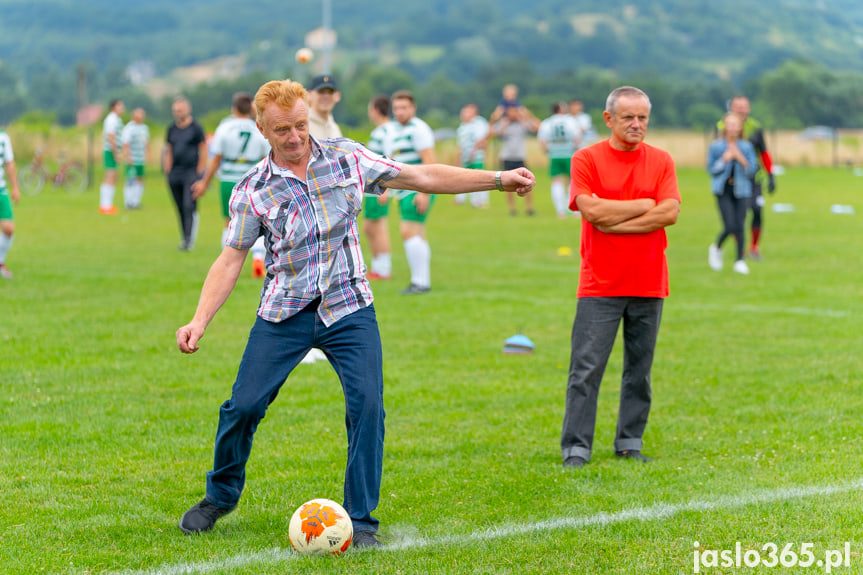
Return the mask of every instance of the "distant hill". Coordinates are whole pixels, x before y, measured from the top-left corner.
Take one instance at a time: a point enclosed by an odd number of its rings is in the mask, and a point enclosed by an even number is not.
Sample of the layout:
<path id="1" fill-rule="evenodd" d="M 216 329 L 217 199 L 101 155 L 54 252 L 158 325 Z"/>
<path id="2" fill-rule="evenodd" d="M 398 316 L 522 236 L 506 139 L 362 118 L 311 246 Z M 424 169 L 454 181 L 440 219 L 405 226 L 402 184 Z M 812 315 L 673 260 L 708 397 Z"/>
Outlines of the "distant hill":
<path id="1" fill-rule="evenodd" d="M 333 26 L 339 37 L 336 66 L 364 60 L 377 60 L 397 66 L 421 80 L 440 72 L 457 82 L 472 77 L 481 69 L 513 60 L 525 60 L 540 74 L 549 75 L 588 66 L 612 70 L 625 75 L 647 70 L 679 79 L 720 78 L 740 83 L 793 57 L 811 60 L 834 70 L 857 70 L 863 58 L 863 3 L 858 0 L 652 0 L 648 2 L 609 0 L 404 0 L 394 3 L 369 4 L 350 0 L 331 0 Z M 244 54 L 247 65 L 282 74 L 293 66 L 292 53 L 303 44 L 306 33 L 322 24 L 321 2 L 286 2 L 282 0 L 259 0 L 251 5 L 230 0 L 150 0 L 138 3 L 109 0 L 0 0 L 0 58 L 27 81 L 46 67 L 64 70 L 86 61 L 103 70 L 124 70 L 133 63 L 147 62 L 158 76 L 168 75 L 172 69 L 221 56 Z"/>

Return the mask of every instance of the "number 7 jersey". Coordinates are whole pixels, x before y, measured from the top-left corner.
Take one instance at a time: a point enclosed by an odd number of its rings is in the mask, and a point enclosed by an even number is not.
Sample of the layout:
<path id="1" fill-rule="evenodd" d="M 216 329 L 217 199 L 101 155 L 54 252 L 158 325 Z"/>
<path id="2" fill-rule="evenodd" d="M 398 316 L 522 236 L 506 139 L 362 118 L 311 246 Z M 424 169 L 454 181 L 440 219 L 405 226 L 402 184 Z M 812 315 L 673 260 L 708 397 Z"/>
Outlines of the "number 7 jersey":
<path id="1" fill-rule="evenodd" d="M 210 151 L 214 155 L 221 155 L 222 159 L 218 173 L 218 178 L 224 182 L 238 182 L 246 172 L 269 153 L 270 148 L 269 144 L 258 129 L 255 121 L 248 118 L 237 118 L 232 116 L 223 120 L 217 128 L 212 141 Z"/>

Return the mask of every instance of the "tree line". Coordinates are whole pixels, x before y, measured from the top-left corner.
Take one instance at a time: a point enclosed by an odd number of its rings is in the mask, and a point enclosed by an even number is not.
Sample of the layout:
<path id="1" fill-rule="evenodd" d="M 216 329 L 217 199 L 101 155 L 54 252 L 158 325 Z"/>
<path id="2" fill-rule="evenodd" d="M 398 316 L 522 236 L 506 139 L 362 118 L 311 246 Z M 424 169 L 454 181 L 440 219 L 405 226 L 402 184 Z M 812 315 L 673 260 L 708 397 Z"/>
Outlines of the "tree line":
<path id="1" fill-rule="evenodd" d="M 796 59 L 788 60 L 737 87 L 729 81 L 698 79 L 688 83 L 649 70 L 625 76 L 606 69 L 588 67 L 544 74 L 525 59 L 515 58 L 498 65 L 480 68 L 470 81 L 457 81 L 442 71 L 421 80 L 408 69 L 367 63 L 335 71 L 343 97 L 335 112 L 337 120 L 346 127 L 365 127 L 368 123 L 366 112 L 368 101 L 378 93 L 390 94 L 399 89 L 410 89 L 417 98 L 419 113 L 432 127 L 456 126 L 461 106 L 474 101 L 487 116 L 499 101 L 501 87 L 509 82 L 520 86 L 522 102 L 541 118 L 550 114 L 551 103 L 576 98 L 583 101 L 586 109 L 599 123 L 607 94 L 618 85 L 632 84 L 646 91 L 652 99 L 651 125 L 662 128 L 707 129 L 722 115 L 730 98 L 740 93 L 751 98 L 754 115 L 769 129 L 799 129 L 812 125 L 825 125 L 837 128 L 863 128 L 863 74 L 856 72 L 838 72 L 812 62 Z M 10 66 L 0 63 L 0 98 L 0 126 L 17 121 L 72 125 L 75 121 L 80 91 L 77 71 L 49 69 L 25 84 Z M 141 88 L 130 83 L 121 67 L 99 69 L 94 63 L 83 64 L 88 101 L 106 104 L 112 98 L 122 98 L 128 108 L 143 107 L 151 123 L 169 123 L 172 97 L 152 98 Z M 196 115 L 211 130 L 226 112 L 234 91 L 255 92 L 260 85 L 271 79 L 289 77 L 303 80 L 302 69 L 288 69 L 283 75 L 258 70 L 236 79 L 199 84 L 182 93 L 191 101 Z"/>

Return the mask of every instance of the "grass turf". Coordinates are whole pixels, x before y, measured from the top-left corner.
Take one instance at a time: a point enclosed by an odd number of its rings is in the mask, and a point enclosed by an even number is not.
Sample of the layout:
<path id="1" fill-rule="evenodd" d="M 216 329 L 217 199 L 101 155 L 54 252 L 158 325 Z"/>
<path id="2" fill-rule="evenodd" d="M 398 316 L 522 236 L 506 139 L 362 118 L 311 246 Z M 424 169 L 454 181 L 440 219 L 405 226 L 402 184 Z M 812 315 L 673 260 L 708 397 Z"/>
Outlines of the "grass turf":
<path id="1" fill-rule="evenodd" d="M 319 559 L 299 558 L 288 549 L 287 522 L 296 505 L 317 496 L 341 500 L 345 447 L 341 390 L 328 364 L 301 365 L 292 375 L 256 435 L 245 494 L 238 509 L 204 537 L 186 537 L 175 526 L 182 512 L 202 496 L 220 404 L 227 398 L 255 311 L 260 284 L 247 270 L 192 357 L 177 352 L 173 332 L 192 316 L 204 276 L 217 253 L 221 224 L 215 187 L 203 201 L 199 245 L 193 253 L 177 252 L 178 227 L 165 185 L 157 174 L 149 175 L 143 210 L 100 217 L 94 190 L 76 197 L 49 190 L 16 206 L 17 239 L 8 261 L 16 279 L 0 283 L 0 380 L 3 390 L 0 406 L 0 567 L 7 574 L 132 572 L 155 573 L 691 573 L 696 540 L 703 549 L 761 549 L 764 544 L 813 543 L 816 558 L 851 541 L 851 567 L 833 572 L 863 573 L 859 533 L 863 392 L 859 352 L 861 215 L 833 215 L 830 204 L 859 204 L 861 180 L 846 170 L 789 169 L 771 201 L 795 204 L 792 214 L 767 211 L 761 262 L 753 262 L 748 277 L 707 268 L 707 247 L 718 231 L 719 219 L 703 170 L 679 170 L 683 207 L 678 225 L 668 229 L 672 295 L 666 302 L 653 374 L 654 400 L 644 451 L 657 459 L 650 466 L 615 460 L 612 449 L 621 365 L 618 340 L 601 391 L 593 462 L 579 472 L 560 469 L 559 439 L 577 281 L 579 221 L 554 217 L 545 176 L 539 173 L 536 217 L 509 217 L 502 197 L 492 195 L 492 209 L 480 212 L 439 197 L 428 227 L 433 256 L 433 292 L 424 296 L 399 296 L 409 277 L 401 245 L 394 241 L 394 280 L 373 285 L 384 347 L 387 432 L 382 499 L 376 514 L 391 550 Z M 537 345 L 531 357 L 501 354 L 505 338 L 523 332 Z M 774 498 L 770 493 L 810 486 L 835 486 L 839 489 Z M 558 256 L 560 246 L 572 247 L 573 256 Z"/>

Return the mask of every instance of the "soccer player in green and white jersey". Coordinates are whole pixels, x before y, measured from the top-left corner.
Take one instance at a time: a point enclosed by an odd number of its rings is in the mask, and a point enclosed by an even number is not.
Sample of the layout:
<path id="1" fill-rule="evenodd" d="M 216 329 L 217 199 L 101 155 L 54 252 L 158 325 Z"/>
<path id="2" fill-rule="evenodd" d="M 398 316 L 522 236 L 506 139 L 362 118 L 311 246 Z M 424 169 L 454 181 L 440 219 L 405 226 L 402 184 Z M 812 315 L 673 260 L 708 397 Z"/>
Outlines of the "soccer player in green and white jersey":
<path id="1" fill-rule="evenodd" d="M 554 207 L 559 218 L 567 218 L 569 198 L 568 190 L 569 184 L 571 159 L 583 134 L 581 128 L 575 118 L 567 113 L 567 106 L 562 102 L 555 102 L 552 106 L 552 116 L 542 121 L 538 131 L 537 138 L 550 160 L 551 194 Z"/>
<path id="2" fill-rule="evenodd" d="M 124 125 L 121 116 L 125 110 L 123 102 L 119 98 L 111 101 L 109 105 L 110 111 L 103 122 L 103 155 L 105 172 L 103 181 L 100 187 L 100 213 L 109 215 L 116 214 L 116 208 L 113 203 L 117 178 L 117 169 L 121 159 L 121 133 Z"/>
<path id="3" fill-rule="evenodd" d="M 457 129 L 456 135 L 462 166 L 471 169 L 483 169 L 485 160 L 485 148 L 488 142 L 489 124 L 485 118 L 479 115 L 479 111 L 476 103 L 469 103 L 462 108 L 460 115 L 461 123 Z M 466 195 L 470 197 L 471 205 L 477 208 L 487 208 L 489 203 L 489 191 L 484 191 L 455 195 L 455 201 L 459 204 L 464 203 Z"/>
<path id="4" fill-rule="evenodd" d="M 20 193 L 14 160 L 14 156 L 10 138 L 5 131 L 0 130 L 0 278 L 11 279 L 12 275 L 5 263 L 7 255 L 12 245 L 15 228 L 13 218 L 12 203 L 18 204 L 20 197 Z M 9 182 L 8 189 L 6 181 L 7 177 Z"/>
<path id="5" fill-rule="evenodd" d="M 222 211 L 225 221 L 225 227 L 222 234 L 221 245 L 223 246 L 228 233 L 228 225 L 230 221 L 229 203 L 234 186 L 252 167 L 269 153 L 271 147 L 259 130 L 255 121 L 252 117 L 252 98 L 248 93 L 240 92 L 233 95 L 231 115 L 223 120 L 217 128 L 211 144 L 212 157 L 202 179 L 192 184 L 193 198 L 198 199 L 204 195 L 214 175 L 218 175 L 220 182 L 220 192 Z M 264 253 L 261 237 L 252 249 L 253 259 L 253 277 L 263 277 L 265 270 L 263 257 Z"/>
<path id="6" fill-rule="evenodd" d="M 410 285 L 400 292 L 405 295 L 429 293 L 431 285 L 430 270 L 431 250 L 425 235 L 425 223 L 434 202 L 434 195 L 414 191 L 398 190 L 395 197 L 398 198 L 401 219 L 400 229 L 411 274 Z M 436 163 L 434 134 L 428 124 L 416 116 L 416 105 L 412 93 L 406 90 L 399 90 L 392 95 L 392 105 L 394 120 L 391 124 L 394 130 L 391 142 L 393 147 L 393 159 L 408 164 L 427 164 Z"/>
<path id="7" fill-rule="evenodd" d="M 369 240 L 369 244 L 372 254 L 371 266 L 365 277 L 370 280 L 383 280 L 390 279 L 392 271 L 391 246 L 387 220 L 390 199 L 388 191 L 379 196 L 371 194 L 365 197 L 363 208 L 364 231 Z M 381 155 L 389 157 L 392 153 L 391 137 L 396 128 L 390 118 L 391 102 L 387 95 L 377 95 L 368 104 L 368 117 L 375 126 L 370 135 L 367 145 L 368 149 Z"/>
<path id="8" fill-rule="evenodd" d="M 127 209 L 140 209 L 143 193 L 143 178 L 148 157 L 147 151 L 150 136 L 148 126 L 144 122 L 147 113 L 141 108 L 136 108 L 132 113 L 132 119 L 123 129 L 121 135 L 123 154 L 127 168 L 124 189 L 124 202 Z"/>

